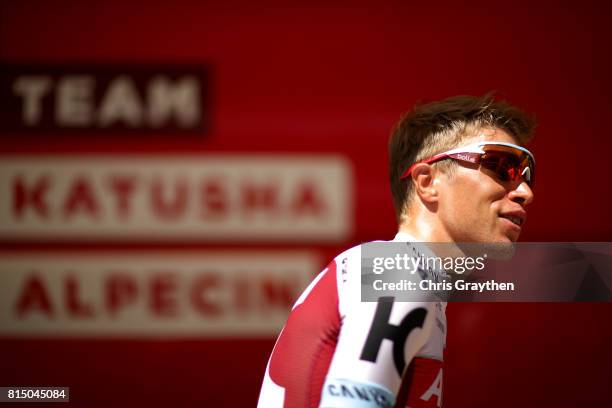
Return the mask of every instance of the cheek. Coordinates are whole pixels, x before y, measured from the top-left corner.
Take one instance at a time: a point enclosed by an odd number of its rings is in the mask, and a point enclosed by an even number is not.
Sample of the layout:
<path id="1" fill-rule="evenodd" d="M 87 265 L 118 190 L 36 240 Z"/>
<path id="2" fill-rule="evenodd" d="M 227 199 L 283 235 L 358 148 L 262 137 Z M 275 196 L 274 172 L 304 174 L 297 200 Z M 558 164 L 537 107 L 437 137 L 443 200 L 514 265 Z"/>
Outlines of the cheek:
<path id="1" fill-rule="evenodd" d="M 444 200 L 441 200 L 441 208 L 448 216 L 453 217 L 453 224 L 469 224 L 474 228 L 477 221 L 481 225 L 490 223 L 485 220 L 489 219 L 492 220 L 500 208 L 500 204 L 505 194 L 503 188 L 480 172 L 468 176 L 464 175 L 455 178 L 444 195 Z"/>
<path id="2" fill-rule="evenodd" d="M 480 205 L 478 197 L 473 191 L 466 193 L 468 186 L 466 183 L 457 183 L 441 194 L 439 203 L 440 217 L 447 225 L 458 227 L 469 224 L 474 222 L 477 216 Z"/>

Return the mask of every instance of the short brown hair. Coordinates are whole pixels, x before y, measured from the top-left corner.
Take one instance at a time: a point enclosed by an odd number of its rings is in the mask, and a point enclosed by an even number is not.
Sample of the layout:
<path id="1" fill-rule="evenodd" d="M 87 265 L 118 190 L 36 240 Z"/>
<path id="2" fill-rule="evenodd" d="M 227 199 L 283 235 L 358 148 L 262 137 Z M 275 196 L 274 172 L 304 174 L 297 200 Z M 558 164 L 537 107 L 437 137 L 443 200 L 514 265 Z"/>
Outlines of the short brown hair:
<path id="1" fill-rule="evenodd" d="M 389 171 L 391 188 L 397 219 L 401 223 L 401 217 L 407 202 L 411 201 L 413 188 L 410 179 L 400 180 L 401 175 L 414 163 L 446 150 L 456 147 L 475 130 L 500 128 L 504 130 L 517 139 L 519 144 L 524 145 L 531 139 L 536 125 L 535 118 L 526 114 L 521 110 L 505 101 L 495 99 L 492 92 L 480 97 L 468 96 L 456 96 L 440 101 L 416 104 L 411 111 L 403 115 L 392 131 L 389 142 Z M 440 165 L 453 166 L 453 161 L 440 162 Z"/>

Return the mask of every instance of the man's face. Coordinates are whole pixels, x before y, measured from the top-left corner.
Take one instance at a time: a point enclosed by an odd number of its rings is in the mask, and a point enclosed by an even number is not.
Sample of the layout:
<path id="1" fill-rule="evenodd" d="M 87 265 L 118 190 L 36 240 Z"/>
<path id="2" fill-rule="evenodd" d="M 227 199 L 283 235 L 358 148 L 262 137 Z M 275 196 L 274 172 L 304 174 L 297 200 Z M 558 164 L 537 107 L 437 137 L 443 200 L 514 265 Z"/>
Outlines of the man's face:
<path id="1" fill-rule="evenodd" d="M 500 243 L 517 241 L 526 218 L 525 208 L 533 199 L 533 191 L 522 179 L 515 181 L 500 181 L 493 172 L 475 165 L 459 163 L 456 170 L 451 176 L 440 175 L 436 186 L 439 194 L 438 209 L 438 217 L 442 233 L 441 240 L 450 240 L 456 242 Z M 461 146 L 482 141 L 493 141 L 517 144 L 516 140 L 502 129 L 481 130 L 477 136 L 464 141 Z"/>

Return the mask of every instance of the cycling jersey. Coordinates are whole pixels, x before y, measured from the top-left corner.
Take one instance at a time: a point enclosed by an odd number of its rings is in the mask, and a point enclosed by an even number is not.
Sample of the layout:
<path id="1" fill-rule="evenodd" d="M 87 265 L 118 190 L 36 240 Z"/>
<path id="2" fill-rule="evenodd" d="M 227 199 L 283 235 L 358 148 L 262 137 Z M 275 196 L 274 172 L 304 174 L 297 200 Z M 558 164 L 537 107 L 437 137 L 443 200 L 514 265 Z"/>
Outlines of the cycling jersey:
<path id="1" fill-rule="evenodd" d="M 340 254 L 318 275 L 297 300 L 276 343 L 266 369 L 258 404 L 259 408 L 296 407 L 357 408 L 392 407 L 440 407 L 442 402 L 442 364 L 446 335 L 445 302 L 398 302 L 388 297 L 382 297 L 376 302 L 362 302 L 360 289 L 361 281 L 361 251 L 358 245 Z M 393 241 L 414 241 L 408 234 L 398 233 Z"/>

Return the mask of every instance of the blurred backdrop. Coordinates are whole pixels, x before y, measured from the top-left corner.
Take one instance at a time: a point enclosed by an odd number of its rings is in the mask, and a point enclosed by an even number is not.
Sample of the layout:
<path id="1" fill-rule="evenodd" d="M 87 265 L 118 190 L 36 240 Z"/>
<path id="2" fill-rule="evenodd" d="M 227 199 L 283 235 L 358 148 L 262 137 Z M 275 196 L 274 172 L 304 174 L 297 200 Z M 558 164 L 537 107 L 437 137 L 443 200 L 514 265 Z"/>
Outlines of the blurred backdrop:
<path id="1" fill-rule="evenodd" d="M 419 100 L 433 100 L 459 94 L 481 95 L 491 90 L 540 118 L 532 148 L 538 160 L 538 182 L 522 241 L 611 241 L 609 144 L 611 5 L 591 0 L 568 2 L 358 2 L 136 1 L 92 0 L 87 2 L 22 0 L 1 2 L 0 8 L 0 385 L 71 386 L 71 403 L 81 406 L 255 406 L 267 359 L 293 301 L 313 276 L 338 252 L 363 241 L 393 238 L 396 227 L 387 178 L 387 138 L 394 123 Z M 449 329 L 444 376 L 445 406 L 592 406 L 612 402 L 608 373 L 612 359 L 609 303 L 526 304 L 455 304 L 448 306 Z"/>

